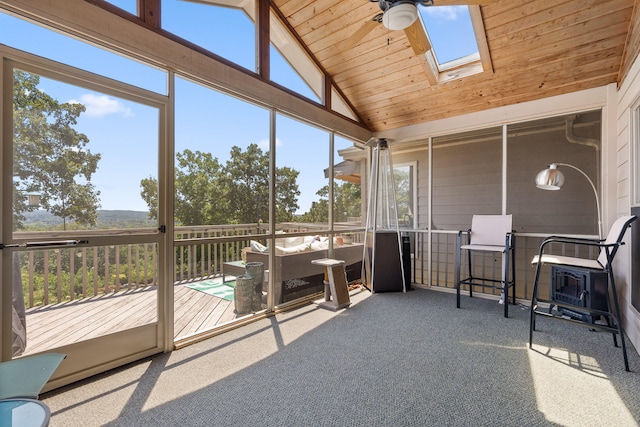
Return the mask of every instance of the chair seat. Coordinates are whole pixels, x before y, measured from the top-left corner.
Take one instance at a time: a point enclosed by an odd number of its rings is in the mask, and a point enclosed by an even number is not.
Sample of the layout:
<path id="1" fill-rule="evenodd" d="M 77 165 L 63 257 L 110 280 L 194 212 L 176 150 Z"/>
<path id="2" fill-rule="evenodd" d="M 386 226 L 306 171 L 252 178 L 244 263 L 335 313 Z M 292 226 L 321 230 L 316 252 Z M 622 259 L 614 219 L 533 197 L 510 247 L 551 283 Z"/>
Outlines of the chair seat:
<path id="1" fill-rule="evenodd" d="M 603 266 L 596 260 L 586 259 L 564 256 L 547 254 L 543 254 L 541 258 L 537 254 L 532 260 L 532 264 L 537 264 L 540 258 L 542 264 L 548 263 L 549 264 L 554 264 L 571 266 L 580 267 L 599 270 L 603 270 Z"/>
<path id="2" fill-rule="evenodd" d="M 472 245 L 463 245 L 459 248 L 461 249 L 468 250 L 480 251 L 489 252 L 499 252 L 504 253 L 506 250 L 504 245 L 500 246 L 488 245 L 476 245 L 470 244 Z"/>

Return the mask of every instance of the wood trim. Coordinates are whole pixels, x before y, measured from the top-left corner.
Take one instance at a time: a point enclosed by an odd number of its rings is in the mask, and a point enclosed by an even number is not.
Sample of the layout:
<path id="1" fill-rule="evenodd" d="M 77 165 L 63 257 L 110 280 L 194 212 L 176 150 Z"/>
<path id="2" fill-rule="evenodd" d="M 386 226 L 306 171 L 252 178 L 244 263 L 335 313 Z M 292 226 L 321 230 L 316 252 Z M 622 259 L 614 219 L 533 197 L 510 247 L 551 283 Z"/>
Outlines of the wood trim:
<path id="1" fill-rule="evenodd" d="M 617 79 L 618 87 L 626 77 L 634 61 L 637 57 L 640 50 L 640 0 L 635 0 L 632 14 L 628 29 L 619 71 Z"/>
<path id="2" fill-rule="evenodd" d="M 476 42 L 478 47 L 478 51 L 480 55 L 480 60 L 482 64 L 482 68 L 484 72 L 493 72 L 493 67 L 485 30 L 481 7 L 477 6 L 469 6 L 470 17 L 471 19 L 475 34 Z"/>
<path id="3" fill-rule="evenodd" d="M 257 10 L 256 17 L 257 15 L 256 23 L 257 27 L 256 36 L 256 47 L 257 45 L 256 56 L 257 71 L 261 78 L 267 81 L 270 81 L 270 0 L 257 0 L 256 4 Z"/>
<path id="4" fill-rule="evenodd" d="M 155 28 L 161 28 L 161 0 L 138 0 L 138 14 L 141 19 L 146 23 L 151 26 Z"/>

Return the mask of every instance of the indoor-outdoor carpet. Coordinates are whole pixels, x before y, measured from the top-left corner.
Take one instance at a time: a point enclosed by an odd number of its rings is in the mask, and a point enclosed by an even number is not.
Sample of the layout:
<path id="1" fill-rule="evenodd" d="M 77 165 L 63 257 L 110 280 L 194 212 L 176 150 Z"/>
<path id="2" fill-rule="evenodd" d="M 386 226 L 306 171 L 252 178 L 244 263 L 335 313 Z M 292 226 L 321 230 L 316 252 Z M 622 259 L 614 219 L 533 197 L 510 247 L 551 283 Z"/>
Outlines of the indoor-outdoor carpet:
<path id="1" fill-rule="evenodd" d="M 222 283 L 209 280 L 202 281 L 193 283 L 186 285 L 188 287 L 195 290 L 203 292 L 216 297 L 230 301 L 234 301 L 234 295 L 235 281 L 233 281 Z"/>
<path id="2" fill-rule="evenodd" d="M 614 347 L 611 334 L 541 317 L 531 350 L 528 345 L 530 311 L 527 306 L 510 306 L 509 318 L 503 318 L 503 308 L 494 300 L 466 297 L 457 310 L 455 294 L 417 288 L 409 292 L 370 293 L 366 291 L 351 296 L 351 307 L 333 312 L 312 304 L 265 318 L 172 352 L 159 354 L 40 396 L 52 411 L 50 427 L 177 427 L 237 427 L 258 426 L 281 427 L 512 427 L 637 427 L 640 417 L 640 357 L 627 340 L 631 372 L 625 371 L 620 347 Z"/>

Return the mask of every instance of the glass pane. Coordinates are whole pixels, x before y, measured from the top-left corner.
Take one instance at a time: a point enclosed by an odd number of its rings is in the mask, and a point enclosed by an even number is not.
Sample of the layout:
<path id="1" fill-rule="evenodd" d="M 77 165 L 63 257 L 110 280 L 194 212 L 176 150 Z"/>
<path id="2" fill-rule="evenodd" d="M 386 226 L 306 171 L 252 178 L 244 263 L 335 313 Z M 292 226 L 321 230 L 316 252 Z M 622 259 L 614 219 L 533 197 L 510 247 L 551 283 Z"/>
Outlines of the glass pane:
<path id="1" fill-rule="evenodd" d="M 327 257 L 331 237 L 321 230 L 328 230 L 329 197 L 328 179 L 325 175 L 325 170 L 328 166 L 330 135 L 326 132 L 279 114 L 276 118 L 276 227 L 276 232 L 285 234 L 275 239 L 274 244 L 277 258 L 275 271 L 270 272 L 274 280 L 276 304 L 312 294 L 322 291 L 322 267 L 310 264 L 312 260 Z M 286 233 L 305 233 L 293 235 Z"/>
<path id="2" fill-rule="evenodd" d="M 111 95 L 16 69 L 14 73 L 14 183 L 14 231 L 110 229 L 158 227 L 149 214 L 157 211 L 157 189 L 152 188 L 154 197 L 144 200 L 140 187 L 131 184 L 157 179 L 158 164 L 159 112 L 157 108 L 144 105 Z"/>
<path id="3" fill-rule="evenodd" d="M 143 88 L 161 94 L 167 94 L 167 73 L 129 58 L 124 57 L 62 34 L 0 12 L 0 43 L 59 62 Z"/>
<path id="4" fill-rule="evenodd" d="M 598 190 L 599 186 L 600 136 L 601 132 L 601 114 L 599 110 L 575 115 L 556 117 L 508 126 L 507 197 L 508 212 L 514 214 L 514 222 L 519 232 L 598 235 L 596 198 L 589 181 L 577 171 L 569 167 L 558 165 L 558 170 L 565 175 L 565 184 L 560 191 L 544 191 L 536 188 L 535 181 L 536 175 L 553 163 L 566 163 L 576 167 L 585 172 Z"/>
<path id="5" fill-rule="evenodd" d="M 31 354 L 157 322 L 157 297 L 158 261 L 157 244 L 131 244 L 110 246 L 28 250 L 14 254 L 13 277 L 14 308 L 19 318 L 25 319 L 24 324 L 14 323 L 14 333 L 19 336 L 26 331 L 26 348 L 14 347 L 14 356 Z M 47 237 L 47 232 L 31 233 L 31 238 Z"/>
<path id="6" fill-rule="evenodd" d="M 280 226 L 292 221 L 307 223 L 309 229 L 328 229 L 328 177 L 325 177 L 324 171 L 329 165 L 329 134 L 311 126 L 278 114 L 276 121 L 276 162 L 277 166 L 276 175 L 276 222 Z"/>
<path id="7" fill-rule="evenodd" d="M 106 0 L 110 3 L 132 14 L 137 15 L 137 1 L 139 0 Z"/>
<path id="8" fill-rule="evenodd" d="M 175 229 L 177 246 L 175 253 L 176 271 L 174 327 L 176 340 L 199 333 L 253 312 L 261 310 L 266 299 L 266 274 L 254 284 L 254 294 L 245 289 L 251 286 L 244 278 L 247 274 L 247 253 L 250 248 L 266 248 L 267 241 L 256 236 L 266 232 L 269 222 L 269 111 L 177 76 L 175 86 Z M 250 262 L 263 262 L 262 271 L 267 261 L 249 257 Z M 269 256 L 260 252 L 257 257 Z"/>
<path id="9" fill-rule="evenodd" d="M 457 60 L 468 56 L 470 61 L 479 59 L 476 39 L 468 8 L 467 6 L 425 6 L 419 5 L 418 9 L 432 44 L 440 69 L 446 68 L 447 64 Z"/>
<path id="10" fill-rule="evenodd" d="M 415 164 L 394 165 L 394 174 L 396 189 L 396 197 L 398 221 L 400 228 L 413 228 L 415 211 L 416 211 L 414 188 L 415 184 L 414 179 Z"/>
<path id="11" fill-rule="evenodd" d="M 162 0 L 162 28 L 182 38 L 241 66 L 251 71 L 256 71 L 255 12 L 255 2 L 244 2 L 246 6 L 223 7 L 213 4 L 192 2 L 180 0 Z"/>
<path id="12" fill-rule="evenodd" d="M 366 150 L 360 147 L 356 147 L 352 141 L 336 136 L 334 138 L 334 146 L 335 150 L 334 157 L 334 228 L 344 227 L 364 226 L 363 217 L 362 213 L 367 208 L 363 205 L 362 188 L 362 181 L 366 165 Z M 325 176 L 328 177 L 328 170 Z"/>
<path id="13" fill-rule="evenodd" d="M 356 116 L 348 105 L 344 100 L 340 94 L 332 86 L 331 93 L 331 109 L 336 112 L 345 116 L 355 121 L 359 121 L 358 117 Z"/>
<path id="14" fill-rule="evenodd" d="M 271 63 L 271 80 L 284 86 L 316 102 L 322 102 L 324 82 L 323 75 L 306 53 L 299 45 L 297 41 L 272 13 L 270 23 L 271 51 L 270 55 Z"/>
<path id="15" fill-rule="evenodd" d="M 363 237 L 364 217 L 363 213 L 366 208 L 366 199 L 362 194 L 362 180 L 365 175 L 367 151 L 361 147 L 354 145 L 353 141 L 334 135 L 334 203 L 333 214 L 335 235 L 334 240 L 334 252 L 332 256 L 336 259 L 345 260 L 345 270 L 348 282 L 360 281 L 362 269 Z"/>
<path id="16" fill-rule="evenodd" d="M 175 124 L 176 182 L 175 218 L 177 226 L 224 225 L 229 224 L 246 226 L 255 232 L 257 223 L 269 223 L 269 111 L 181 78 L 176 78 Z"/>
<path id="17" fill-rule="evenodd" d="M 472 216 L 476 214 L 501 214 L 502 201 L 502 128 L 489 129 L 435 138 L 433 140 L 433 186 L 432 190 L 433 206 L 432 217 L 434 230 L 465 230 L 470 228 Z"/>

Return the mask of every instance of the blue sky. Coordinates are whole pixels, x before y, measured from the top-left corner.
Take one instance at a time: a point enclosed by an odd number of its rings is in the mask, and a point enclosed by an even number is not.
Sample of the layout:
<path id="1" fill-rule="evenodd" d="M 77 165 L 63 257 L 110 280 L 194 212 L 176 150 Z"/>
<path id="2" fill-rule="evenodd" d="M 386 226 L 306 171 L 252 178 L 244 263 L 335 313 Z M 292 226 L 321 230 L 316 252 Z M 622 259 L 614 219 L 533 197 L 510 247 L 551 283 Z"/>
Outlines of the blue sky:
<path id="1" fill-rule="evenodd" d="M 102 154 L 99 169 L 91 180 L 101 192 L 101 209 L 147 210 L 139 194 L 139 181 L 150 176 L 157 177 L 157 114 L 156 109 L 123 99 L 48 79 L 41 79 L 41 89 L 59 100 L 81 102 L 88 108 L 78 120 L 77 130 L 87 134 L 91 141 L 89 149 Z M 268 140 L 268 111 L 179 78 L 176 84 L 176 152 L 188 149 L 210 152 L 222 162 L 227 160 L 231 145 L 243 147 L 256 142 L 266 151 Z M 0 43 L 150 90 L 160 94 L 166 94 L 166 73 L 0 13 Z M 255 43 L 252 23 L 241 11 L 175 0 L 163 0 L 163 24 L 166 29 L 184 38 L 197 43 L 246 68 L 253 69 Z M 328 164 L 328 133 L 280 116 L 277 123 L 277 142 L 278 166 L 289 166 L 301 172 L 298 182 L 301 192 L 298 213 L 306 212 L 317 197 L 315 192 L 326 183 L 323 172 Z M 277 53 L 272 50 L 272 78 L 313 99 L 313 94 Z M 135 0 L 120 0 L 111 2 L 129 11 L 135 11 Z M 337 137 L 335 149 L 347 148 L 350 142 Z M 455 16 L 447 12 L 444 16 L 449 22 Z"/>

